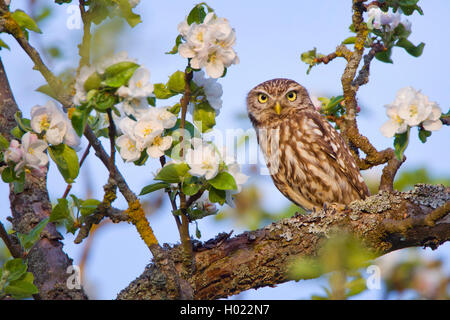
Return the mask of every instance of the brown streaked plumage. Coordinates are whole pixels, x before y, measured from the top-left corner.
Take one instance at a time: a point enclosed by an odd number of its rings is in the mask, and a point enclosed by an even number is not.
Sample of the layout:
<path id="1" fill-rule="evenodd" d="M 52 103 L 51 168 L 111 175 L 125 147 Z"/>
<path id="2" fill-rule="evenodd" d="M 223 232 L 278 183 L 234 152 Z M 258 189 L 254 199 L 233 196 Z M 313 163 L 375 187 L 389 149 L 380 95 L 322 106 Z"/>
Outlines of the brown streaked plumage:
<path id="1" fill-rule="evenodd" d="M 247 98 L 247 105 L 249 117 L 257 133 L 259 144 L 265 156 L 267 165 L 275 185 L 290 200 L 307 210 L 321 209 L 325 203 L 336 203 L 347 204 L 355 200 L 362 199 L 369 195 L 368 189 L 350 152 L 348 147 L 340 135 L 320 114 L 314 107 L 306 89 L 293 80 L 285 79 L 273 79 L 260 84 L 250 91 Z"/>

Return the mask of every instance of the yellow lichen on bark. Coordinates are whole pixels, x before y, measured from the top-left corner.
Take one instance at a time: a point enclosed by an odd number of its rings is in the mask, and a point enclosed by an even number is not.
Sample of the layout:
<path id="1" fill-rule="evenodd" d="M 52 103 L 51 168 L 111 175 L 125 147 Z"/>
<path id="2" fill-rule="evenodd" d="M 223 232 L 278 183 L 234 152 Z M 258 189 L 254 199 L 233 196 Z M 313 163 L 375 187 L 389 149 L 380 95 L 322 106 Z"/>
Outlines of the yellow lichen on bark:
<path id="1" fill-rule="evenodd" d="M 126 211 L 131 221 L 135 226 L 137 230 L 141 237 L 149 248 L 154 245 L 158 245 L 158 242 L 148 221 L 145 216 L 145 213 L 138 199 L 136 201 L 129 204 L 129 207 Z"/>

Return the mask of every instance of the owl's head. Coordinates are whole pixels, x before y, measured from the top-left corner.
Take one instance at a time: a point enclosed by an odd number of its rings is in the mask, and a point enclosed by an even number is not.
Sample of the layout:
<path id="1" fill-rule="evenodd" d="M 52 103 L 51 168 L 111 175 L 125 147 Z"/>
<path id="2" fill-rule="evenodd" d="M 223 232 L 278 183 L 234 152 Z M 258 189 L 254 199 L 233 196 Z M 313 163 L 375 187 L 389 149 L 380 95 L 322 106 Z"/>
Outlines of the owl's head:
<path id="1" fill-rule="evenodd" d="M 274 79 L 263 82 L 252 89 L 247 96 L 247 108 L 250 119 L 255 124 L 265 124 L 277 122 L 281 119 L 287 118 L 291 114 L 298 112 L 299 110 L 313 108 L 313 106 L 306 89 L 295 81 L 287 79 Z"/>

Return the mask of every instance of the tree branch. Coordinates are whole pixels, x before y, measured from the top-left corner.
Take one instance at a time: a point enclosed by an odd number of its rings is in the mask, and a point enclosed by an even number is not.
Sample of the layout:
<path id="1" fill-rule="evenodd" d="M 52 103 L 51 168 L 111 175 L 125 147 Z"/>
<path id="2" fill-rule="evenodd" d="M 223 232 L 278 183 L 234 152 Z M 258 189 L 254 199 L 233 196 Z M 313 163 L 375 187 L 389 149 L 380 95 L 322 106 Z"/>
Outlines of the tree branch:
<path id="1" fill-rule="evenodd" d="M 417 185 L 412 191 L 391 193 L 381 192 L 362 201 L 354 201 L 347 209 L 340 205 L 332 205 L 325 209 L 308 215 L 299 215 L 273 223 L 259 230 L 243 233 L 232 238 L 220 235 L 215 239 L 194 246 L 194 256 L 196 269 L 189 280 L 194 299 L 216 299 L 229 297 L 249 289 L 276 285 L 290 280 L 287 273 L 291 261 L 303 257 L 315 257 L 329 235 L 335 232 L 348 232 L 356 236 L 379 256 L 401 248 L 420 246 L 435 248 L 446 241 L 450 240 L 450 224 L 449 211 L 450 189 L 443 186 Z M 171 299 L 180 297 L 171 294 L 171 287 L 160 277 L 160 273 L 154 264 L 149 264 L 143 273 L 118 295 L 117 299 Z M 182 264 L 181 249 L 179 245 L 173 247 L 165 246 L 165 253 L 176 267 Z M 396 227 L 404 224 L 409 227 L 405 228 Z M 417 220 L 421 223 L 409 223 Z"/>
<path id="2" fill-rule="evenodd" d="M 53 223 L 48 223 L 42 234 L 41 238 L 33 247 L 27 255 L 29 270 L 34 276 L 34 283 L 38 287 L 40 298 L 45 299 L 87 299 L 86 295 L 82 289 L 68 289 L 66 284 L 69 274 L 66 273 L 68 267 L 72 265 L 72 260 L 63 251 L 62 237 Z M 52 206 L 50 202 L 46 184 L 46 177 L 36 177 L 30 174 L 26 178 L 24 191 L 16 194 L 11 189 L 10 198 L 12 217 L 11 222 L 15 231 L 22 233 L 29 233 L 35 225 L 45 218 L 50 216 Z M 14 137 L 9 133 L 16 125 L 14 118 L 15 112 L 19 111 L 11 90 L 1 59 L 0 60 L 0 133 L 10 140 Z"/>

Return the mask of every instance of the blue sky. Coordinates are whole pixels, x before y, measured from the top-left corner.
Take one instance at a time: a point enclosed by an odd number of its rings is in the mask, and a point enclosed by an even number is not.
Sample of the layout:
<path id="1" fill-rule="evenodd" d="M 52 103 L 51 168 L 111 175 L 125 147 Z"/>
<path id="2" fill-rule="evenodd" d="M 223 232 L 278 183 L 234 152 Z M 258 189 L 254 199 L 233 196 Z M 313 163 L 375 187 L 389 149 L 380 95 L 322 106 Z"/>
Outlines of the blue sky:
<path id="1" fill-rule="evenodd" d="M 351 19 L 350 0 L 298 1 L 207 1 L 220 17 L 226 17 L 236 30 L 237 42 L 235 47 L 241 63 L 229 68 L 227 76 L 219 81 L 223 87 L 223 107 L 217 121 L 217 129 L 241 128 L 248 129 L 251 125 L 248 119 L 237 120 L 236 115 L 246 113 L 245 98 L 249 90 L 262 81 L 278 77 L 292 78 L 307 88 L 312 94 L 339 95 L 341 90 L 340 79 L 345 63 L 338 59 L 330 63 L 313 68 L 310 74 L 306 76 L 306 65 L 300 61 L 300 54 L 315 47 L 320 53 L 329 54 L 344 39 L 351 35 L 348 29 Z M 387 119 L 383 105 L 392 102 L 398 89 L 409 85 L 420 90 L 440 105 L 443 111 L 447 111 L 450 105 L 449 60 L 446 55 L 450 48 L 447 36 L 449 32 L 448 17 L 450 2 L 446 0 L 420 1 L 425 14 L 421 16 L 416 13 L 410 17 L 413 32 L 409 39 L 416 44 L 426 42 L 424 54 L 419 58 L 412 57 L 399 48 L 394 49 L 392 65 L 374 61 L 371 70 L 371 81 L 359 90 L 359 102 L 364 111 L 359 120 L 360 131 L 369 138 L 378 149 L 392 146 L 392 140 L 382 136 L 378 129 Z M 122 49 L 151 70 L 151 82 L 165 82 L 168 76 L 178 69 L 183 70 L 187 61 L 177 55 L 173 56 L 163 54 L 172 48 L 177 32 L 177 25 L 197 2 L 184 0 L 160 1 L 142 0 L 136 10 L 144 21 L 118 40 Z M 142 272 L 150 257 L 148 250 L 140 239 L 133 226 L 122 223 L 101 228 L 95 237 L 85 277 L 96 287 L 92 291 L 96 298 L 110 299 Z M 31 61 L 9 36 L 2 35 L 2 39 L 10 45 L 12 51 L 0 51 L 17 102 L 27 117 L 32 106 L 45 103 L 47 98 L 34 90 L 45 82 L 39 73 L 33 70 Z M 448 161 L 450 154 L 448 128 L 433 134 L 426 144 L 420 143 L 414 130 L 406 154 L 408 160 L 402 169 L 426 166 L 435 176 L 450 176 Z M 39 49 L 40 43 L 58 43 L 65 51 L 64 59 L 51 67 L 58 71 L 78 63 L 76 46 L 82 35 L 81 30 L 69 30 L 66 26 L 68 5 L 57 6 L 52 19 L 41 25 L 43 35 L 31 34 L 29 41 Z M 297 284 L 292 282 L 278 287 L 248 291 L 242 298 L 283 298 L 287 299 L 306 298 L 312 293 L 322 292 L 317 282 L 307 281 Z M 73 189 L 73 193 L 83 197 L 87 180 L 91 182 L 95 197 L 102 197 L 102 186 L 107 179 L 107 172 L 92 153 Z M 150 217 L 150 222 L 160 242 L 177 243 L 177 231 L 166 204 L 160 214 Z M 121 170 L 136 193 L 152 180 L 152 173 L 157 167 L 156 163 L 139 168 L 124 164 L 119 160 Z M 204 241 L 220 232 L 234 230 L 235 234 L 243 230 L 227 222 L 217 223 L 210 217 L 199 222 Z M 259 179 L 263 188 L 271 196 L 266 205 L 272 208 L 281 208 L 288 203 L 277 191 L 268 177 L 261 178 L 252 176 L 250 180 Z M 49 191 L 53 200 L 64 193 L 65 184 L 55 167 L 51 166 L 49 177 Z M 3 223 L 9 213 L 8 186 L 0 183 L 0 218 Z M 73 238 L 69 233 L 65 241 L 65 249 L 77 264 L 81 255 L 82 246 L 73 244 Z M 449 255 L 450 247 L 446 244 L 432 254 Z M 119 207 L 126 206 L 122 198 L 115 203 Z M 26 1 L 12 1 L 15 7 Z"/>

